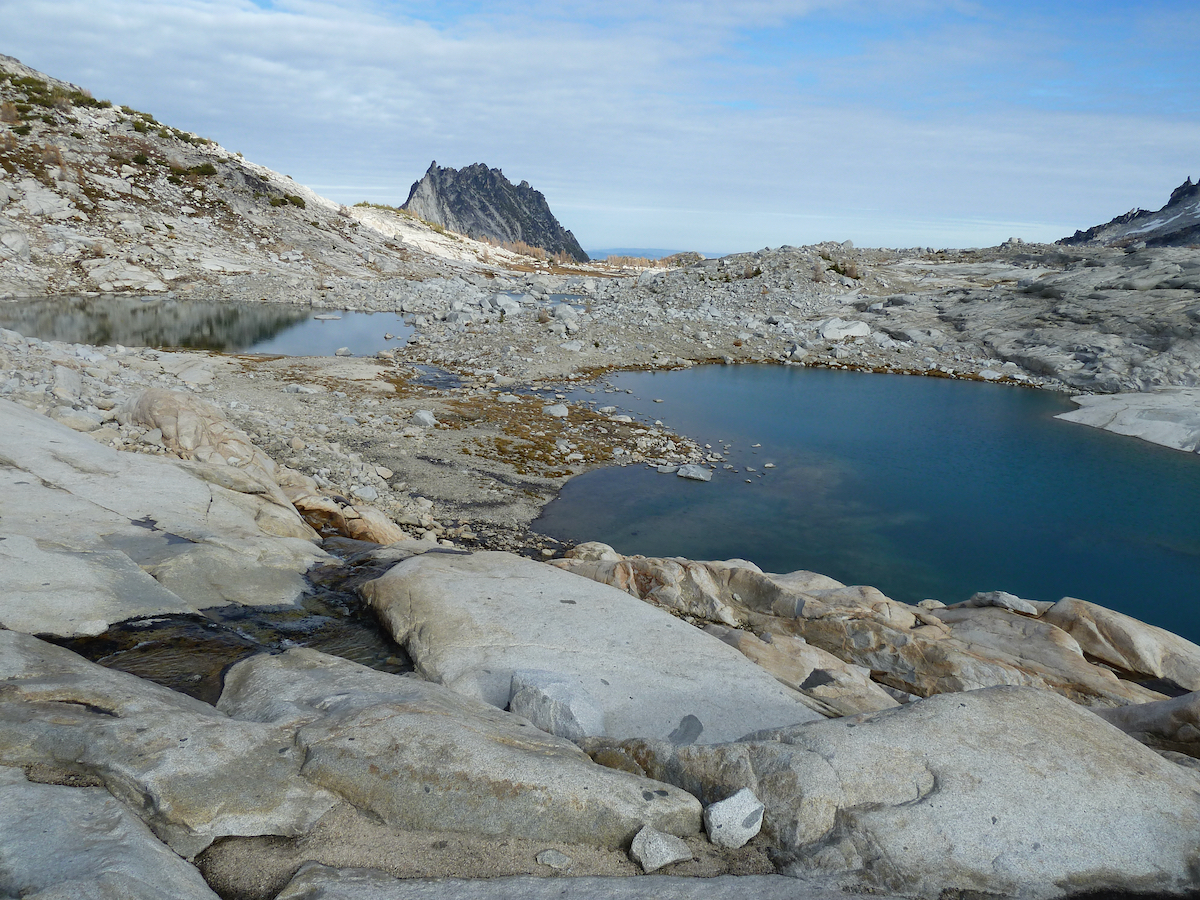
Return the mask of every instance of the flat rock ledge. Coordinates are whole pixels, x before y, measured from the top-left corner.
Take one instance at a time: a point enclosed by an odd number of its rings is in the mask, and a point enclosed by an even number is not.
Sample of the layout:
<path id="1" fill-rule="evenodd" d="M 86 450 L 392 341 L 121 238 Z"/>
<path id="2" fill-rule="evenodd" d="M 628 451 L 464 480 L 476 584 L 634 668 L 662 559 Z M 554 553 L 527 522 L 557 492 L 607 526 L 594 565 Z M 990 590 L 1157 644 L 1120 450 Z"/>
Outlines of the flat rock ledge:
<path id="1" fill-rule="evenodd" d="M 657 875 L 650 878 L 619 878 L 597 877 L 556 878 L 516 877 L 474 880 L 450 879 L 424 880 L 399 880 L 371 870 L 331 868 L 310 864 L 301 870 L 276 900 L 510 900 L 515 897 L 524 900 L 743 900 L 750 897 L 760 900 L 836 900 L 843 895 L 837 886 L 823 883 L 808 883 L 784 876 L 724 876 L 702 879 Z M 896 900 L 892 895 L 872 893 L 881 900 Z"/>
<path id="2" fill-rule="evenodd" d="M 511 701 L 514 671 L 537 670 L 556 674 L 599 708 L 604 735 L 617 737 L 652 736 L 681 743 L 709 743 L 734 739 L 751 731 L 823 718 L 803 703 L 800 697 L 736 651 L 674 617 L 609 586 L 506 553 L 482 552 L 464 556 L 426 555 L 402 562 L 362 589 L 381 620 L 411 656 L 423 677 L 502 709 Z"/>
<path id="3" fill-rule="evenodd" d="M 709 804 L 749 787 L 766 806 L 763 829 L 790 873 L 803 877 L 851 876 L 875 889 L 923 897 L 945 896 L 946 890 L 1035 899 L 1096 891 L 1121 891 L 1172 894 L 1194 893 L 1200 856 L 1200 779 L 1192 770 L 1173 764 L 1076 704 L 1049 692 L 1030 688 L 999 687 L 933 697 L 899 709 L 764 732 L 727 745 L 682 747 L 665 742 L 592 739 L 585 744 L 595 755 L 622 753 L 650 776 L 679 785 Z"/>
<path id="4" fill-rule="evenodd" d="M 1131 436 L 1174 449 L 1190 452 L 1200 452 L 1200 388 L 1160 387 L 1151 391 L 1077 396 L 1072 399 L 1080 408 L 1071 412 L 1059 414 L 1057 418 Z"/>

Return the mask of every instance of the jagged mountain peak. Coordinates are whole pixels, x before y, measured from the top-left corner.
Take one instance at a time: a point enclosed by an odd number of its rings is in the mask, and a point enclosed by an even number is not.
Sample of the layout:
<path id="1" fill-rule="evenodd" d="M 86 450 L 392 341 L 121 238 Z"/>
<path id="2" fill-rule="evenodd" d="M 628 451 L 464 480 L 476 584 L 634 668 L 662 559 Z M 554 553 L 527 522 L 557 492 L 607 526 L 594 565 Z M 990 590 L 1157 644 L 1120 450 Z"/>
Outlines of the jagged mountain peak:
<path id="1" fill-rule="evenodd" d="M 515 185 L 498 169 L 477 162 L 459 169 L 438 166 L 435 159 L 421 179 L 412 185 L 408 198 L 402 208 L 433 224 L 476 238 L 484 238 L 503 243 L 521 243 L 540 248 L 552 254 L 564 254 L 579 262 L 588 262 L 588 257 L 570 231 L 563 228 L 552 213 L 544 196 L 525 180 Z"/>
<path id="2" fill-rule="evenodd" d="M 1078 231 L 1070 237 L 1062 239 L 1057 243 L 1065 245 L 1099 244 L 1109 246 L 1127 246 L 1143 243 L 1149 247 L 1190 246 L 1200 244 L 1200 184 L 1193 183 L 1190 175 L 1183 183 L 1173 190 L 1166 205 L 1157 211 L 1136 208 L 1101 225 Z"/>

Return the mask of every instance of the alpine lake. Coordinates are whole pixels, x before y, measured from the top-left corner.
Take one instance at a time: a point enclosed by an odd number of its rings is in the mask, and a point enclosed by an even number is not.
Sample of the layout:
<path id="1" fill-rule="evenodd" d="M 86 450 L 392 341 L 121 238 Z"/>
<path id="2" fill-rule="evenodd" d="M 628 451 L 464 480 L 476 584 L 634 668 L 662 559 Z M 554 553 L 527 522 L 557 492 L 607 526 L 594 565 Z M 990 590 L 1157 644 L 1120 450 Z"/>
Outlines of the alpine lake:
<path id="1" fill-rule="evenodd" d="M 782 366 L 714 365 L 675 371 L 614 373 L 602 385 L 575 389 L 569 399 L 663 423 L 719 453 L 710 483 L 690 481 L 640 465 L 596 469 L 571 479 L 533 525 L 536 531 L 567 541 L 603 541 L 622 553 L 702 559 L 744 558 L 773 573 L 809 569 L 848 583 L 873 585 L 895 600 L 961 602 L 977 591 L 1004 590 L 1035 601 L 1075 596 L 1122 611 L 1200 643 L 1200 457 L 1053 418 L 1075 407 L 1065 395 L 1008 385 Z M 401 345 L 414 330 L 398 313 L 342 312 L 265 304 L 208 303 L 158 298 L 81 298 L 25 302 L 0 308 L 0 325 L 45 340 L 282 355 L 369 355 Z M 372 651 L 391 658 L 398 648 L 381 646 Z"/>

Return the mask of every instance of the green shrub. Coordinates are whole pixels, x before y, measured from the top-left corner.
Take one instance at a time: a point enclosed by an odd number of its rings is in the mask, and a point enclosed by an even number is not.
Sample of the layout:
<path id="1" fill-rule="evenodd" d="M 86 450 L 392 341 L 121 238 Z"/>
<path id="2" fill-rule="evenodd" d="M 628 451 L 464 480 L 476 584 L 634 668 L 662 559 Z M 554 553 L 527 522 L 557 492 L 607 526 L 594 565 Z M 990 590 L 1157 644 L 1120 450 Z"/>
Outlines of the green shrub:
<path id="1" fill-rule="evenodd" d="M 191 167 L 188 172 L 195 175 L 204 176 L 211 176 L 217 174 L 217 169 L 211 162 L 204 162 L 206 163 Z"/>
<path id="2" fill-rule="evenodd" d="M 283 198 L 271 198 L 269 202 L 271 206 L 276 208 L 284 206 L 286 202 Z"/>
<path id="3" fill-rule="evenodd" d="M 144 166 L 148 164 L 151 160 L 143 153 L 139 153 L 134 156 L 132 161 L 136 164 Z"/>
<path id="4" fill-rule="evenodd" d="M 285 200 L 291 204 L 302 209 L 306 208 L 306 203 L 303 198 L 295 195 L 285 195 Z"/>
<path id="5" fill-rule="evenodd" d="M 149 126 L 144 121 L 138 120 L 134 120 L 131 124 L 136 133 L 145 133 L 149 130 Z"/>
<path id="6" fill-rule="evenodd" d="M 27 124 L 23 125 L 12 128 L 13 133 L 23 136 L 27 136 L 31 131 L 31 126 Z"/>

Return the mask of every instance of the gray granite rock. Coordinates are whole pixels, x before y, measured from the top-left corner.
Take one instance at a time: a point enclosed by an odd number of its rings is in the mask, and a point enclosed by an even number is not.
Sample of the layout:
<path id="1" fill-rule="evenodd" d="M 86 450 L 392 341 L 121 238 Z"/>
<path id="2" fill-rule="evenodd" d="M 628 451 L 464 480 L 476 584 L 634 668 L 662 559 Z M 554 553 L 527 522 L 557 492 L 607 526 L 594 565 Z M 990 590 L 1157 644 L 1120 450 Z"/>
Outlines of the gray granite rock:
<path id="1" fill-rule="evenodd" d="M 1174 895 L 1193 890 L 1200 857 L 1200 780 L 1193 771 L 1165 760 L 1088 711 L 1049 691 L 1000 687 L 930 698 L 897 709 L 760 733 L 743 742 L 682 748 L 665 742 L 625 742 L 620 747 L 651 776 L 670 781 L 710 803 L 750 786 L 766 805 L 763 834 L 777 848 L 791 875 L 847 877 L 873 888 L 924 898 L 944 896 L 946 891 L 973 891 L 1038 900 L 1072 892 L 1141 892 Z"/>
<path id="2" fill-rule="evenodd" d="M 689 794 L 653 781 L 598 766 L 570 742 L 539 731 L 523 719 L 429 682 L 383 673 L 311 650 L 295 649 L 278 656 L 259 656 L 239 663 L 229 671 L 218 709 L 240 718 L 299 727 L 296 743 L 304 758 L 302 775 L 399 828 L 421 831 L 452 831 L 587 843 L 613 847 L 624 847 L 644 824 L 685 836 L 699 830 L 700 806 Z"/>
<path id="3" fill-rule="evenodd" d="M 761 831 L 765 806 L 749 788 L 741 788 L 734 794 L 705 807 L 703 818 L 706 832 L 713 844 L 728 849 L 736 849 L 745 845 Z"/>
<path id="4" fill-rule="evenodd" d="M 525 717 L 541 730 L 574 741 L 587 735 L 603 732 L 604 714 L 602 708 L 578 683 L 577 678 L 543 670 L 518 670 L 513 672 L 510 698 L 508 708 L 512 713 Z"/>
<path id="5" fill-rule="evenodd" d="M 685 743 L 727 741 L 759 728 L 810 721 L 820 717 L 774 679 L 728 645 L 623 592 L 548 566 L 500 552 L 482 552 L 467 556 L 424 556 L 403 562 L 362 589 L 383 623 L 409 652 L 423 676 L 501 708 L 509 703 L 513 671 L 538 668 L 571 677 L 604 711 L 604 733 L 611 736 L 653 736 Z"/>
<path id="6" fill-rule="evenodd" d="M 1094 711 L 1104 719 L 1141 742 L 1156 749 L 1182 753 L 1195 758 L 1200 758 L 1200 692 L 1192 692 L 1179 697 L 1147 703 Z"/>
<path id="7" fill-rule="evenodd" d="M 337 798 L 299 776 L 302 758 L 291 728 L 231 719 L 203 702 L 125 673 L 100 667 L 65 649 L 10 631 L 0 631 L 0 762 L 16 766 L 36 766 L 67 775 L 93 776 L 143 818 L 156 834 L 182 856 L 192 857 L 218 838 L 231 835 L 300 835 L 334 804 Z"/>
<path id="8" fill-rule="evenodd" d="M 304 588 L 303 572 L 325 555 L 311 540 L 273 533 L 279 504 L 264 498 L 257 480 L 232 481 L 216 472 L 233 473 L 238 470 L 115 451 L 22 406 L 0 399 L 0 490 L 5 506 L 0 531 L 0 623 L 11 630 L 68 636 L 99 633 L 112 623 L 137 616 L 189 612 L 230 602 L 258 605 L 291 603 Z M 291 520 L 307 529 L 292 510 Z"/>
<path id="9" fill-rule="evenodd" d="M 138 818 L 101 787 L 74 787 L 28 782 L 20 769 L 0 767 L 0 896 L 60 900 L 218 900 L 198 871 L 162 844 Z"/>
<path id="10" fill-rule="evenodd" d="M 1153 443 L 1190 452 L 1200 451 L 1200 389 L 1192 387 L 1160 387 L 1153 391 L 1136 393 L 1126 392 L 1103 395 L 1083 395 L 1071 397 L 1080 409 L 1059 414 L 1057 418 L 1140 438 Z"/>
<path id="11" fill-rule="evenodd" d="M 630 855 L 642 868 L 645 873 L 649 874 L 671 864 L 692 859 L 692 853 L 686 842 L 679 838 L 645 826 L 634 838 L 631 844 Z"/>

